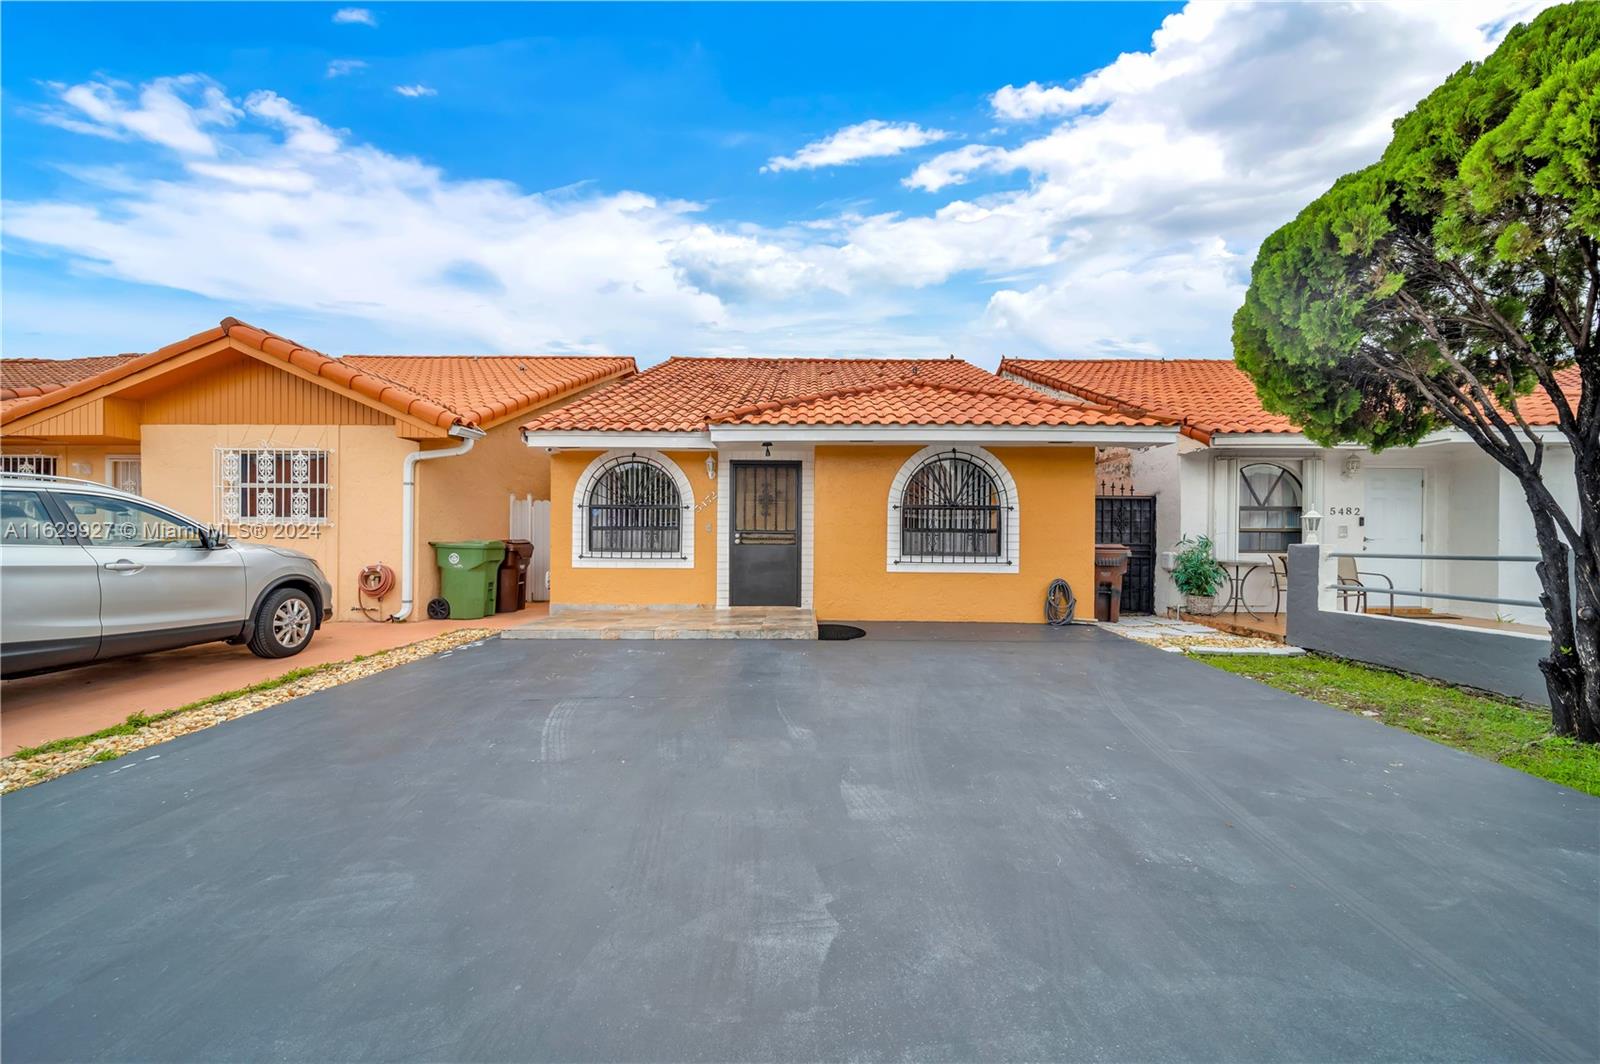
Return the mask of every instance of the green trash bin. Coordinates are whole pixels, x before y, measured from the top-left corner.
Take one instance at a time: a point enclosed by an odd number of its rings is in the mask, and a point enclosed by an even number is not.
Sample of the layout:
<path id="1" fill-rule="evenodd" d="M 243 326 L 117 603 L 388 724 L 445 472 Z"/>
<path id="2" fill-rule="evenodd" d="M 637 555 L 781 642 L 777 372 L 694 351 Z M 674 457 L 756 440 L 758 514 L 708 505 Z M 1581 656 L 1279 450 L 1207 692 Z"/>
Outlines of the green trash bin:
<path id="1" fill-rule="evenodd" d="M 440 598 L 429 601 L 428 616 L 438 618 L 477 619 L 495 612 L 497 574 L 505 552 L 504 540 L 432 541 L 440 573 Z"/>

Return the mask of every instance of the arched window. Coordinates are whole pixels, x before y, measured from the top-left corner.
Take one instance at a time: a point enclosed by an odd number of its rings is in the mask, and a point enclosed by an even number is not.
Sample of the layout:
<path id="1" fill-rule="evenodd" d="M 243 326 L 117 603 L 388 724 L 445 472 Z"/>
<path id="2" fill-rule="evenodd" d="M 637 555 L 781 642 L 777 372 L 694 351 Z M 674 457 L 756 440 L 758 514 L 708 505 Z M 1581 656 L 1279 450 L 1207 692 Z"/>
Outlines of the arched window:
<path id="1" fill-rule="evenodd" d="M 585 554 L 590 557 L 655 559 L 683 557 L 684 502 L 674 476 L 656 460 L 636 454 L 608 458 L 591 477 L 583 501 Z"/>
<path id="2" fill-rule="evenodd" d="M 898 492 L 891 496 L 892 515 L 898 514 L 899 548 L 894 563 L 1012 565 L 1012 523 L 1015 507 L 1010 480 L 996 462 L 974 451 L 951 449 L 922 454 L 916 464 L 898 480 Z"/>
<path id="3" fill-rule="evenodd" d="M 1290 545 L 1301 542 L 1302 489 L 1299 478 L 1286 467 L 1268 463 L 1251 463 L 1240 468 L 1238 525 L 1240 553 L 1283 553 Z"/>

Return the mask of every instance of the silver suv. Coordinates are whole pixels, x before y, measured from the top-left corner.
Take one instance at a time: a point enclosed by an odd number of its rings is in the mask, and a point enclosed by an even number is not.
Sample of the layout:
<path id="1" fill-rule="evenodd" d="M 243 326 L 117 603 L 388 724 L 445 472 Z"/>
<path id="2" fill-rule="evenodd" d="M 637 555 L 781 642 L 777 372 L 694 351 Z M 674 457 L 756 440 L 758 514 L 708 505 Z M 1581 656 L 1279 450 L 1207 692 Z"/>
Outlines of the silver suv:
<path id="1" fill-rule="evenodd" d="M 331 611 L 332 589 L 316 562 L 302 552 L 271 546 L 232 542 L 227 536 L 139 496 L 91 482 L 32 475 L 0 474 L 0 675 L 11 676 L 220 640 L 244 644 L 262 658 L 288 657 L 303 650 Z"/>

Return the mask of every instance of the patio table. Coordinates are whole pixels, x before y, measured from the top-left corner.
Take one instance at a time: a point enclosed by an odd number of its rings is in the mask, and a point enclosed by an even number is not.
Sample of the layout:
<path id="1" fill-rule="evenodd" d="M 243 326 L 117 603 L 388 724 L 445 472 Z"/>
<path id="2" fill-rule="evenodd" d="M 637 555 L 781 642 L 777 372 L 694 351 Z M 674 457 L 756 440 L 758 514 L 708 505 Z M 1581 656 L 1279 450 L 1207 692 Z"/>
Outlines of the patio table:
<path id="1" fill-rule="evenodd" d="M 1218 612 L 1226 612 L 1231 608 L 1236 618 L 1241 606 L 1253 618 L 1259 620 L 1263 619 L 1249 606 L 1245 596 L 1245 585 L 1248 578 L 1253 572 L 1270 564 L 1266 561 L 1257 561 L 1241 559 L 1218 559 L 1218 564 L 1222 566 L 1229 579 L 1230 587 L 1229 596 Z"/>

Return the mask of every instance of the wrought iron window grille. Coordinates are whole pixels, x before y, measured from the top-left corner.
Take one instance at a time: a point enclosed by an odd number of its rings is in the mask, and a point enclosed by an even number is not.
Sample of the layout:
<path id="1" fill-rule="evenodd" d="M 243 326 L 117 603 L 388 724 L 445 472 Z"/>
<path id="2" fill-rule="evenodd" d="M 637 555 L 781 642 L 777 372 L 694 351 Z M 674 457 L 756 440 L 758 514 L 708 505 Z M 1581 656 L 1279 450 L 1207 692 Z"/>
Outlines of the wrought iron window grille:
<path id="1" fill-rule="evenodd" d="M 1015 505 L 1006 492 L 1005 479 L 993 464 L 974 453 L 954 449 L 928 456 L 909 476 L 899 499 L 891 506 L 899 515 L 900 546 L 893 564 L 1011 564 L 1009 526 Z"/>
<path id="2" fill-rule="evenodd" d="M 331 451 L 321 449 L 269 448 L 217 448 L 216 453 L 216 519 L 224 525 L 326 525 L 331 515 Z"/>
<path id="3" fill-rule="evenodd" d="M 682 546 L 684 522 L 692 520 L 691 505 L 683 499 L 672 474 L 657 462 L 635 453 L 610 459 L 596 471 L 579 507 L 583 514 L 584 543 L 581 558 L 664 559 L 688 560 Z"/>

